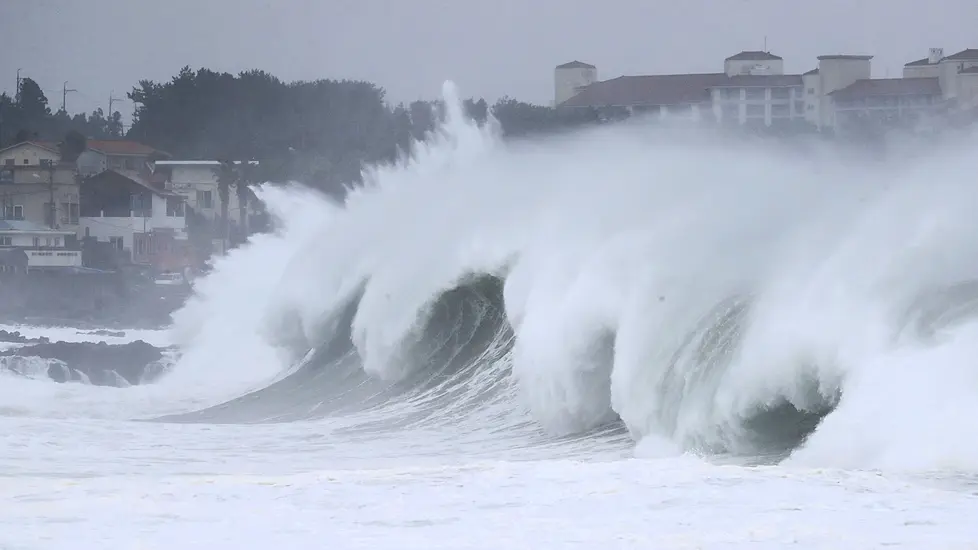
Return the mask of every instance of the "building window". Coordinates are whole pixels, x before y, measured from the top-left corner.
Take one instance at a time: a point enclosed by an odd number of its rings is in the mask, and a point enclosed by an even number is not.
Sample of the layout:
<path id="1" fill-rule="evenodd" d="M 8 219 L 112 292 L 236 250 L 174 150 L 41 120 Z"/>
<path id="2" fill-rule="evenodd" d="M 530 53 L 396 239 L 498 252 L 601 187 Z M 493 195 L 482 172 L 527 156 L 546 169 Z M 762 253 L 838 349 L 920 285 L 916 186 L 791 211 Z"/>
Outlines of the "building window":
<path id="1" fill-rule="evenodd" d="M 61 204 L 63 214 L 61 218 L 61 224 L 77 225 L 79 222 L 79 203 L 72 203 L 66 202 Z"/>
<path id="2" fill-rule="evenodd" d="M 213 204 L 212 193 L 210 190 L 202 191 L 198 190 L 196 193 L 196 201 L 198 208 L 202 208 L 207 209 L 213 208 Z"/>
<path id="3" fill-rule="evenodd" d="M 115 237 L 109 237 L 109 242 L 112 246 L 112 248 L 119 250 L 123 250 L 123 237 L 113 236 Z"/>
<path id="4" fill-rule="evenodd" d="M 61 237 L 54 237 L 54 246 L 56 247 L 60 247 L 61 245 Z"/>
<path id="5" fill-rule="evenodd" d="M 33 247 L 40 247 L 40 238 L 38 237 L 33 237 Z"/>
<path id="6" fill-rule="evenodd" d="M 790 109 L 789 105 L 785 104 L 773 104 L 771 108 L 772 117 L 790 117 Z"/>
<path id="7" fill-rule="evenodd" d="M 790 98 L 791 90 L 790 88 L 771 88 L 771 95 L 772 99 L 778 99 L 785 100 Z"/>
<path id="8" fill-rule="evenodd" d="M 8 236 L 4 236 L 0 237 L 0 246 L 8 246 L 6 247 L 12 246 L 12 237 Z"/>
<path id="9" fill-rule="evenodd" d="M 25 158 L 24 157 L 22 164 L 27 165 L 31 164 L 30 163 L 29 159 Z"/>
<path id="10" fill-rule="evenodd" d="M 181 198 L 170 197 L 166 198 L 167 210 L 166 216 L 170 217 L 183 217 L 185 214 L 184 207 L 184 203 Z"/>
<path id="11" fill-rule="evenodd" d="M 762 88 L 746 88 L 746 100 L 764 100 L 766 97 L 766 89 Z"/>
<path id="12" fill-rule="evenodd" d="M 5 159 L 4 164 L 6 166 L 14 166 L 15 164 L 15 159 L 11 159 Z"/>
<path id="13" fill-rule="evenodd" d="M 133 217 L 152 217 L 152 195 L 145 193 L 135 193 L 131 195 L 131 208 Z"/>
<path id="14" fill-rule="evenodd" d="M 5 204 L 3 212 L 3 219 L 8 220 L 24 220 L 23 205 L 17 205 Z"/>
<path id="15" fill-rule="evenodd" d="M 815 91 L 815 89 L 813 88 L 809 88 L 808 87 L 807 92 L 810 95 L 814 95 Z"/>

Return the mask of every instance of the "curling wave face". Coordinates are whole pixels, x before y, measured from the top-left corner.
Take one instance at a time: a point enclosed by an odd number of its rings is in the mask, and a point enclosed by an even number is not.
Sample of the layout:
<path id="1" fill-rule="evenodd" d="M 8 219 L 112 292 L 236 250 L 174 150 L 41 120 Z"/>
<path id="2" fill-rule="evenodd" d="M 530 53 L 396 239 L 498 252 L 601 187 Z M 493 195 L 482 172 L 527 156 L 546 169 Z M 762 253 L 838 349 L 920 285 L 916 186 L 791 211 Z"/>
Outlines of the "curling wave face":
<path id="1" fill-rule="evenodd" d="M 228 255 L 199 286 L 198 294 L 174 319 L 184 356 L 169 376 L 200 382 L 201 370 L 227 378 L 240 370 L 256 391 L 180 419 L 235 422 L 286 421 L 369 413 L 359 430 L 387 430 L 408 427 L 569 437 L 624 428 L 633 439 L 706 454 L 768 455 L 821 465 L 919 467 L 978 466 L 978 427 L 968 419 L 978 411 L 978 372 L 974 368 L 978 303 L 978 194 L 969 157 L 956 147 L 909 161 L 857 162 L 811 144 L 807 149 L 736 142 L 687 130 L 630 123 L 542 141 L 501 142 L 492 130 L 466 123 L 451 86 L 446 86 L 446 123 L 409 160 L 369 170 L 366 187 L 353 191 L 344 206 L 331 203 L 298 186 L 263 188 L 259 194 L 279 220 L 280 230 Z"/>

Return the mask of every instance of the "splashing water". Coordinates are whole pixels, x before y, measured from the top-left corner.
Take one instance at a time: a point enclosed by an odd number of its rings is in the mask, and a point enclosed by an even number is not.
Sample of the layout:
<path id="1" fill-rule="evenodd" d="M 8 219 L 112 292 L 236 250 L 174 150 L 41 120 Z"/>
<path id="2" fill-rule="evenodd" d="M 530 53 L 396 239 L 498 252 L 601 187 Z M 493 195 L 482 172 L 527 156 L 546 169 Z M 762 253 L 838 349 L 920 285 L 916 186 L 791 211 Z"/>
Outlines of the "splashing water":
<path id="1" fill-rule="evenodd" d="M 159 385 L 171 393 L 206 388 L 210 405 L 250 391 L 241 398 L 182 417 L 187 420 L 269 421 L 360 414 L 359 430 L 420 428 L 444 430 L 455 446 L 472 436 L 506 445 L 560 441 L 597 439 L 623 425 L 643 454 L 682 452 L 785 457 L 794 463 L 859 467 L 978 468 L 978 428 L 970 419 L 978 410 L 978 375 L 974 369 L 978 262 L 978 194 L 969 157 L 950 147 L 905 161 L 858 162 L 821 147 L 804 154 L 787 146 L 746 142 L 637 122 L 536 141 L 502 142 L 491 124 L 481 129 L 465 120 L 453 87 L 445 86 L 446 121 L 409 159 L 367 170 L 364 184 L 339 206 L 296 184 L 258 191 L 280 226 L 216 262 L 214 272 L 198 282 L 196 297 L 174 316 L 173 336 L 183 351 L 180 361 Z"/>

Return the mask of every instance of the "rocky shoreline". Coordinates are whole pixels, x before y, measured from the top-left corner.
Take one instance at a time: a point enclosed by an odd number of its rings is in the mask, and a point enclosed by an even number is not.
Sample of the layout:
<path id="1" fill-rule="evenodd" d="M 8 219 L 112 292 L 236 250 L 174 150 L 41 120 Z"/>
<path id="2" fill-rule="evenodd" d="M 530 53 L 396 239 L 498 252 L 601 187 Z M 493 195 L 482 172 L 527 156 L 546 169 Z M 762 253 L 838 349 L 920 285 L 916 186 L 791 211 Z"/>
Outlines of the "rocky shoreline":
<path id="1" fill-rule="evenodd" d="M 80 382 L 103 386 L 123 387 L 151 382 L 165 372 L 165 351 L 141 340 L 120 344 L 111 344 L 104 342 L 53 342 L 48 338 L 28 338 L 19 333 L 0 330 L 0 342 L 19 345 L 0 351 L 0 367 L 26 377 L 47 365 L 46 376 L 56 382 Z M 113 337 L 124 333 L 105 334 Z"/>

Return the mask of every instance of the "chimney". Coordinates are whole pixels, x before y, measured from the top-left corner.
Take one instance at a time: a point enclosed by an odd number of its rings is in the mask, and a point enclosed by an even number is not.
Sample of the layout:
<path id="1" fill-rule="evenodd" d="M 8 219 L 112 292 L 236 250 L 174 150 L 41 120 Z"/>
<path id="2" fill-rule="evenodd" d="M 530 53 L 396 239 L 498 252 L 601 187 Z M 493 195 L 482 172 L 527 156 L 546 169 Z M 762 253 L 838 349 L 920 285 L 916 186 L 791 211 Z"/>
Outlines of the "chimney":
<path id="1" fill-rule="evenodd" d="M 943 48 L 930 48 L 928 56 L 928 64 L 937 64 L 942 60 L 944 56 L 943 52 Z"/>

